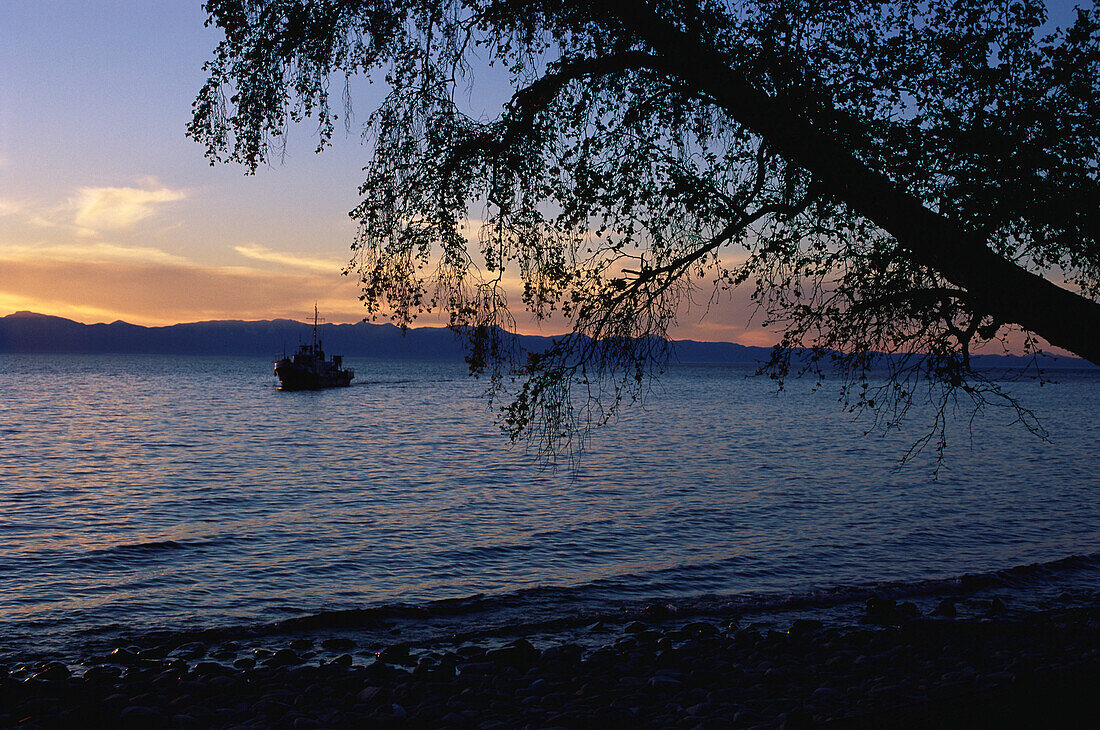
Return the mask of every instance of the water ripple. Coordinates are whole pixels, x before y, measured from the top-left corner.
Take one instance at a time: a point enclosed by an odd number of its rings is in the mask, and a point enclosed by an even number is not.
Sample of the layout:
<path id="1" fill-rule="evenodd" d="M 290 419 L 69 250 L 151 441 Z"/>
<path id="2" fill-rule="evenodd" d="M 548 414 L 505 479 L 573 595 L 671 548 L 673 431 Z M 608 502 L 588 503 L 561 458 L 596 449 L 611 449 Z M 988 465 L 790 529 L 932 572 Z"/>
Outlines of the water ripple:
<path id="1" fill-rule="evenodd" d="M 1041 391 L 1031 382 L 1014 386 L 1044 417 L 1055 443 L 1043 445 L 992 415 L 976 424 L 974 449 L 961 428 L 952 437 L 949 468 L 932 484 L 927 462 L 894 470 L 916 431 L 865 439 L 862 425 L 837 412 L 832 395 L 793 385 L 782 397 L 738 368 L 673 367 L 649 400 L 597 435 L 575 472 L 542 468 L 500 436 L 483 402 L 480 384 L 464 377 L 462 364 L 362 361 L 353 364 L 364 387 L 298 394 L 272 389 L 268 362 L 235 358 L 81 357 L 0 357 L 0 652 L 85 634 L 271 624 L 285 615 L 363 617 L 354 611 L 485 611 L 488 607 L 583 606 L 651 596 L 795 596 L 817 585 L 861 595 L 870 586 L 914 586 L 946 576 L 995 575 L 1006 586 L 1027 586 L 1045 571 L 1095 578 L 1100 544 L 1100 482 L 1093 458 L 1100 440 L 1100 376 L 1076 375 Z"/>

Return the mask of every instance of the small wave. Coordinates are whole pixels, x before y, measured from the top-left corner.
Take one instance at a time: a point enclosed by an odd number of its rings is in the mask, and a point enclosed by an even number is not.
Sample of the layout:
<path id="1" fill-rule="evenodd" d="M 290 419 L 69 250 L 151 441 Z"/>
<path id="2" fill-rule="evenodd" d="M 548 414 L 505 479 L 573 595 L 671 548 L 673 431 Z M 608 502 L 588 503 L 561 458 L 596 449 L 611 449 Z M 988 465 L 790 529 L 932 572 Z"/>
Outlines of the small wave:
<path id="1" fill-rule="evenodd" d="M 508 615 L 526 625 L 522 617 L 534 618 L 534 614 L 559 613 L 551 623 L 579 624 L 594 620 L 631 620 L 653 614 L 653 605 L 674 605 L 674 613 L 679 616 L 698 614 L 736 614 L 801 609 L 829 608 L 846 604 L 858 604 L 872 597 L 907 598 L 964 595 L 998 587 L 1020 590 L 1042 585 L 1075 572 L 1100 569 L 1100 553 L 1072 556 L 1052 561 L 1023 565 L 1001 570 L 914 581 L 890 581 L 821 587 L 789 592 L 754 592 L 692 596 L 661 595 L 642 599 L 635 591 L 629 599 L 613 585 L 621 581 L 597 581 L 573 587 L 540 586 L 494 595 L 479 594 L 416 604 L 390 604 L 368 608 L 321 612 L 280 621 L 265 627 L 264 632 L 275 632 L 335 628 L 369 628 L 385 625 L 386 620 L 468 616 L 478 614 Z M 541 625 L 548 621 L 544 616 L 535 622 Z"/>
<path id="2" fill-rule="evenodd" d="M 1036 563 L 1019 566 L 989 574 L 1005 584 L 1014 587 L 1021 587 L 1029 581 L 1053 577 L 1060 573 L 1091 569 L 1100 567 L 1100 553 L 1076 555 L 1053 561 Z M 983 574 L 963 575 L 963 579 L 979 580 L 983 579 Z"/>
<path id="3" fill-rule="evenodd" d="M 188 543 L 171 540 L 165 540 L 163 541 L 153 541 L 119 545 L 87 552 L 87 556 L 113 554 L 147 553 L 168 550 L 176 550 L 188 548 Z"/>
<path id="4" fill-rule="evenodd" d="M 909 582 L 887 582 L 871 585 L 885 597 L 932 596 L 943 594 L 965 594 L 993 588 L 1026 589 L 1042 585 L 1055 579 L 1080 571 L 1100 569 L 1100 553 L 1070 556 L 1052 561 L 1032 563 L 999 570 L 979 573 L 967 573 L 956 577 L 940 578 Z"/>
<path id="5" fill-rule="evenodd" d="M 1003 588 L 1018 591 L 1039 587 L 1070 576 L 1076 572 L 1100 569 L 1100 553 L 1068 556 L 1052 561 L 1034 563 L 981 573 L 968 573 L 956 576 L 910 581 L 887 581 L 835 586 L 784 593 L 739 594 L 707 596 L 676 604 L 690 611 L 709 612 L 720 606 L 725 612 L 762 612 L 780 610 L 826 608 L 852 603 L 858 603 L 873 597 L 897 599 L 948 596 L 959 597 L 991 589 Z"/>
<path id="6" fill-rule="evenodd" d="M 140 562 L 170 557 L 179 551 L 199 549 L 215 544 L 215 541 L 189 541 L 161 540 L 117 545 L 88 551 L 70 558 L 66 562 L 73 564 L 102 564 Z"/>
<path id="7" fill-rule="evenodd" d="M 854 585 L 839 585 L 798 591 L 694 595 L 625 596 L 604 580 L 571 587 L 534 587 L 498 594 L 478 594 L 418 603 L 398 603 L 306 613 L 277 621 L 176 630 L 150 631 L 126 637 L 127 643 L 175 646 L 193 641 L 212 642 L 331 631 L 365 632 L 382 642 L 390 641 L 398 625 L 404 641 L 478 641 L 492 637 L 564 632 L 599 624 L 620 625 L 637 620 L 738 619 L 744 616 L 757 620 L 769 614 L 792 611 L 841 609 L 846 612 L 872 597 L 903 599 L 980 596 L 985 590 L 1003 588 L 1031 593 L 1031 589 L 1064 581 L 1076 572 L 1100 570 L 1100 552 L 987 572 L 915 581 L 874 582 Z M 115 547 L 131 552 L 178 550 L 187 544 L 167 541 Z M 87 629 L 85 634 L 103 636 L 113 632 Z"/>

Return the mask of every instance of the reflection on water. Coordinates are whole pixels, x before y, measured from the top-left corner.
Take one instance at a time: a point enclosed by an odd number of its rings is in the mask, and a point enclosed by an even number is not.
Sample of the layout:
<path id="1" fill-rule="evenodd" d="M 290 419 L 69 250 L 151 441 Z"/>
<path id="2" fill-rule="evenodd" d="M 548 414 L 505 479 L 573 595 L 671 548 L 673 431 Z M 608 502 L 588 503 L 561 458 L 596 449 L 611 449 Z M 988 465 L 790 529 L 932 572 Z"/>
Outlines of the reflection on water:
<path id="1" fill-rule="evenodd" d="M 919 432 L 864 438 L 861 424 L 839 413 L 832 394 L 795 386 L 782 396 L 737 367 L 674 367 L 646 403 L 597 435 L 576 473 L 541 468 L 498 433 L 479 388 L 457 363 L 351 361 L 361 380 L 349 390 L 279 393 L 263 359 L 0 356 L 0 634 L 22 642 L 115 623 L 141 629 L 269 620 L 296 613 L 483 594 L 502 595 L 537 586 L 588 586 L 589 595 L 614 596 L 770 591 L 955 575 L 1100 552 L 1100 481 L 1093 461 L 1099 439 L 1100 376 L 1067 376 L 1055 387 L 1020 384 L 1019 393 L 1038 407 L 1056 442 L 1048 445 L 1002 423 L 978 423 L 973 447 L 956 433 L 948 469 L 932 484 L 927 463 L 896 470 L 895 461 Z"/>

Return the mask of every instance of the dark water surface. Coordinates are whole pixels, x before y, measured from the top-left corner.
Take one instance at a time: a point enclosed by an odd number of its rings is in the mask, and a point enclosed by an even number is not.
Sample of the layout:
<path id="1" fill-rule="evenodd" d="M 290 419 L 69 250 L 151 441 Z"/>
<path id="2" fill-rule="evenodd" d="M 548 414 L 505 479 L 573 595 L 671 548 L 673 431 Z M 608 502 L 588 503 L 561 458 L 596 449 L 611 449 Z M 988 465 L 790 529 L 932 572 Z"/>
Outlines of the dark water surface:
<path id="1" fill-rule="evenodd" d="M 673 367 L 645 403 L 597 435 L 575 471 L 543 469 L 499 434 L 481 396 L 482 387 L 456 363 L 358 361 L 354 387 L 311 393 L 278 392 L 263 359 L 0 355 L 0 655 L 52 650 L 123 634 L 260 624 L 333 611 L 427 605 L 500 623 L 654 600 L 794 603 L 821 596 L 860 596 L 887 583 L 903 593 L 957 586 L 965 573 L 1015 590 L 1025 602 L 1055 591 L 1100 589 L 1100 373 L 1061 373 L 1055 386 L 1021 382 L 1013 389 L 1040 413 L 1054 443 L 1042 443 L 997 412 L 975 424 L 972 448 L 960 423 L 937 482 L 927 459 L 901 469 L 895 463 L 924 425 L 887 437 L 862 435 L 865 424 L 839 412 L 834 389 L 815 394 L 800 384 L 781 394 L 740 367 Z"/>

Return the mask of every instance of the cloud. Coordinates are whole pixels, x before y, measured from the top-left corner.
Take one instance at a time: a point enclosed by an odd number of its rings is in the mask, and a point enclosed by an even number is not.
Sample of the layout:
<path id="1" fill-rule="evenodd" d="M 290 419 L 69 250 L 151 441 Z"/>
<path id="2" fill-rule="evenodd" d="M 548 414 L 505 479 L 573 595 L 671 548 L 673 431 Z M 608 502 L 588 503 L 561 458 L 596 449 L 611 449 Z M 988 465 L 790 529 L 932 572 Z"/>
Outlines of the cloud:
<path id="1" fill-rule="evenodd" d="M 91 242 L 47 244 L 0 244 L 0 315 L 17 310 L 29 310 L 88 322 L 122 320 L 147 326 L 216 319 L 309 319 L 315 300 L 329 322 L 355 322 L 367 314 L 358 302 L 359 288 L 355 276 L 341 277 L 337 263 L 303 258 L 253 245 L 236 247 L 241 254 L 255 260 L 296 265 L 275 269 L 197 264 L 157 248 Z M 701 303 L 685 312 L 669 334 L 678 339 L 717 340 L 769 345 L 776 337 L 747 322 L 748 294 L 722 297 L 708 307 Z M 521 309 L 518 283 L 505 281 L 520 332 L 553 335 L 570 329 L 568 323 L 558 315 L 540 323 Z M 418 318 L 415 326 L 438 326 L 446 323 L 446 315 L 437 313 Z"/>
<path id="2" fill-rule="evenodd" d="M 0 198 L 0 217 L 16 214 L 22 211 L 22 206 L 11 200 Z"/>
<path id="3" fill-rule="evenodd" d="M 158 205 L 183 199 L 185 195 L 183 191 L 162 187 L 154 189 L 146 189 L 130 187 L 85 187 L 79 189 L 76 196 L 69 202 L 75 213 L 73 221 L 79 227 L 95 230 L 107 229 L 114 230 L 128 229 L 140 221 L 153 215 Z"/>
<path id="4" fill-rule="evenodd" d="M 243 256 L 255 260 L 279 264 L 283 266 L 325 273 L 333 273 L 340 272 L 346 263 L 333 260 L 311 258 L 298 254 L 276 251 L 257 244 L 234 246 L 234 250 Z"/>
<path id="5" fill-rule="evenodd" d="M 131 247 L 102 242 L 52 244 L 46 243 L 24 244 L 8 244 L 0 243 L 0 260 L 19 261 L 51 259 L 60 262 L 87 264 L 85 263 L 136 262 L 171 264 L 186 264 L 187 260 L 175 254 L 151 247 Z"/>
<path id="6" fill-rule="evenodd" d="M 63 300 L 46 300 L 39 297 L 29 297 L 16 294 L 10 294 L 0 291 L 0 317 L 4 314 L 21 311 L 28 311 L 62 317 L 85 323 L 110 322 L 120 318 L 113 312 L 90 306 L 73 305 Z"/>
<path id="7" fill-rule="evenodd" d="M 96 321 L 122 319 L 136 324 L 155 325 L 210 319 L 237 319 L 306 318 L 316 300 L 330 322 L 357 322 L 365 313 L 358 307 L 356 283 L 338 274 L 328 277 L 306 274 L 289 274 L 241 268 L 202 266 L 171 261 L 127 260 L 74 262 L 57 258 L 6 257 L 0 254 L 0 303 L 15 308 Z"/>

